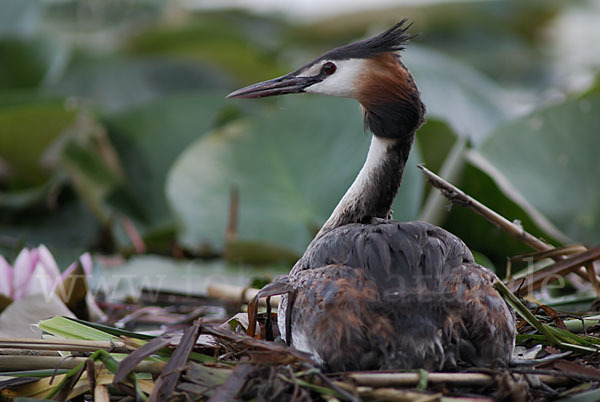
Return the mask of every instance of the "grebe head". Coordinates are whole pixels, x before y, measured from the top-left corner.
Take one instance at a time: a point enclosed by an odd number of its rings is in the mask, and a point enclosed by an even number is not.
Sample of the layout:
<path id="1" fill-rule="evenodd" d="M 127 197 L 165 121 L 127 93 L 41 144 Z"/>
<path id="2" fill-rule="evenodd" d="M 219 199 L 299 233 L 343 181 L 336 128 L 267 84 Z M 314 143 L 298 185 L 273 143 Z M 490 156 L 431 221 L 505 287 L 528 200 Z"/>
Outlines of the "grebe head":
<path id="1" fill-rule="evenodd" d="M 386 31 L 374 37 L 346 45 L 329 51 L 297 70 L 281 77 L 244 87 L 229 94 L 227 98 L 260 98 L 286 94 L 311 93 L 353 98 L 359 101 L 365 110 L 365 124 L 375 135 L 383 137 L 396 137 L 384 129 L 379 130 L 375 126 L 380 125 L 382 121 L 401 121 L 406 131 L 415 131 L 423 122 L 424 108 L 412 76 L 401 60 L 400 53 L 410 36 L 406 31 L 411 26 L 406 24 L 406 20 L 402 20 Z"/>

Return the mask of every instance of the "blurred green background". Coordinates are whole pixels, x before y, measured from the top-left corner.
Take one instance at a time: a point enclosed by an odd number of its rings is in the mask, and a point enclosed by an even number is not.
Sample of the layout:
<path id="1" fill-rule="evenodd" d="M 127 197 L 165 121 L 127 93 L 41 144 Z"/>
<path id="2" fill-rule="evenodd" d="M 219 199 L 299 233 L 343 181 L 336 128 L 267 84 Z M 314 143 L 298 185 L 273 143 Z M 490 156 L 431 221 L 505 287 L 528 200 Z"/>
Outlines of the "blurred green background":
<path id="1" fill-rule="evenodd" d="M 578 242 L 593 246 L 600 243 L 600 86 L 597 79 L 600 68 L 600 1 L 533 1 L 401 2 L 354 10 L 350 2 L 314 1 L 288 11 L 272 2 L 248 2 L 252 6 L 220 10 L 214 2 L 134 0 L 39 1 L 1 0 L 0 5 L 0 252 L 11 260 L 22 247 L 46 243 L 63 267 L 86 249 L 107 254 L 158 254 L 180 258 L 217 258 L 237 262 L 291 266 L 344 193 L 364 161 L 370 138 L 363 131 L 358 105 L 352 100 L 303 95 L 258 101 L 225 100 L 226 94 L 238 87 L 287 73 L 331 48 L 379 32 L 406 16 L 414 23 L 410 31 L 420 34 L 409 43 L 403 59 L 414 75 L 428 109 L 427 124 L 420 130 L 394 211 L 397 220 L 427 219 L 460 236 L 486 262 L 503 271 L 507 256 L 530 251 L 466 209 L 452 208 L 427 186 L 415 164 L 423 162 L 508 219 L 519 221 L 527 230 L 556 244 Z"/>

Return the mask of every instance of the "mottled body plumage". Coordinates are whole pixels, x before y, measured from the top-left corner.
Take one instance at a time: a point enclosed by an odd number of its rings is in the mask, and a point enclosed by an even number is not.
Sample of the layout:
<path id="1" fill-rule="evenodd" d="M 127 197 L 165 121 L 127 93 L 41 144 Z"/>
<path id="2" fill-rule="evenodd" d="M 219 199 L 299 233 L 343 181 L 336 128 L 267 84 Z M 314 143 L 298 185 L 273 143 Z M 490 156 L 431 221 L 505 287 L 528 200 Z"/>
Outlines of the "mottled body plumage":
<path id="1" fill-rule="evenodd" d="M 292 313 L 292 342 L 302 340 L 301 350 L 309 352 L 329 371 L 379 369 L 400 369 L 423 368 L 428 370 L 455 369 L 461 364 L 488 366 L 495 360 L 508 362 L 512 353 L 515 331 L 511 312 L 493 287 L 495 275 L 474 262 L 471 253 L 460 239 L 444 230 L 424 222 L 403 222 L 375 219 L 371 224 L 351 224 L 338 227 L 315 239 L 289 274 L 289 283 L 297 292 Z M 280 309 L 279 328 L 285 338 L 285 313 L 288 296 L 284 296 Z"/>
<path id="2" fill-rule="evenodd" d="M 374 134 L 365 164 L 353 183 L 301 258 L 288 274 L 262 292 L 268 294 L 285 289 L 294 295 L 284 295 L 280 304 L 278 325 L 281 333 L 291 346 L 311 354 L 319 365 L 330 371 L 376 369 L 423 368 L 429 370 L 454 369 L 463 364 L 488 366 L 497 360 L 507 363 L 511 358 L 516 330 L 511 311 L 493 286 L 495 275 L 474 262 L 471 252 L 461 240 L 444 230 L 424 222 L 403 223 L 391 220 L 391 205 L 398 190 L 416 130 L 423 124 L 425 109 L 413 78 L 398 54 L 408 37 L 403 20 L 380 35 L 332 50 L 294 72 L 279 78 L 246 87 L 232 93 L 230 97 L 253 98 L 303 92 L 356 98 L 363 107 L 365 127 Z"/>

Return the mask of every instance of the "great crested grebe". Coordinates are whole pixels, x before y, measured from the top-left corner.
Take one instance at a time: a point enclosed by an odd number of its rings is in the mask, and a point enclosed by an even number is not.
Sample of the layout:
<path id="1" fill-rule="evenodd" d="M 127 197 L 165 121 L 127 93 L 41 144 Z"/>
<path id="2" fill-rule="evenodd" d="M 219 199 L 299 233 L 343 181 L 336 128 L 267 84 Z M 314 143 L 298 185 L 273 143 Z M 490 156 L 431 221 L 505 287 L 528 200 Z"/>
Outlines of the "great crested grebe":
<path id="1" fill-rule="evenodd" d="M 328 371 L 423 368 L 427 370 L 456 369 L 461 363 L 486 367 L 497 360 L 508 363 L 512 355 L 516 332 L 512 312 L 494 287 L 495 275 L 475 262 L 469 249 L 457 236 L 426 222 L 400 222 L 391 220 L 391 205 L 398 191 L 415 132 L 424 122 L 425 109 L 413 77 L 401 60 L 400 52 L 408 39 L 406 19 L 377 36 L 334 49 L 287 75 L 240 89 L 230 94 L 228 98 L 256 98 L 295 93 L 313 93 L 354 98 L 362 105 L 365 126 L 373 135 L 366 162 L 355 180 L 289 275 L 275 281 L 273 289 L 279 284 L 293 290 L 293 296 L 283 295 L 279 310 L 278 325 L 283 338 L 296 349 L 310 353 L 318 364 Z"/>

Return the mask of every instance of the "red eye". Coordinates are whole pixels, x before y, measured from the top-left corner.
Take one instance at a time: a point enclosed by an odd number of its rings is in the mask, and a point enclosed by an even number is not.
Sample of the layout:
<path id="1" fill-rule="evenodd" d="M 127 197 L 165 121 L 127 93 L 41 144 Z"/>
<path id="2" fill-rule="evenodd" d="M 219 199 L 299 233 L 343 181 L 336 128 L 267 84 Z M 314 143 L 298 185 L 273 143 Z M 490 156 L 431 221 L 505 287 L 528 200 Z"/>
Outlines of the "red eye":
<path id="1" fill-rule="evenodd" d="M 337 68 L 335 64 L 331 62 L 326 62 L 322 67 L 322 72 L 326 74 L 327 75 L 331 75 L 335 72 Z"/>

